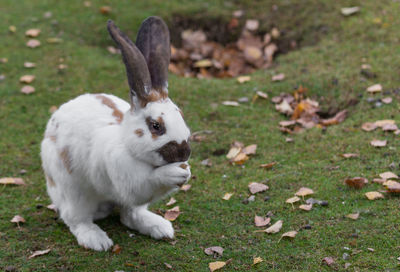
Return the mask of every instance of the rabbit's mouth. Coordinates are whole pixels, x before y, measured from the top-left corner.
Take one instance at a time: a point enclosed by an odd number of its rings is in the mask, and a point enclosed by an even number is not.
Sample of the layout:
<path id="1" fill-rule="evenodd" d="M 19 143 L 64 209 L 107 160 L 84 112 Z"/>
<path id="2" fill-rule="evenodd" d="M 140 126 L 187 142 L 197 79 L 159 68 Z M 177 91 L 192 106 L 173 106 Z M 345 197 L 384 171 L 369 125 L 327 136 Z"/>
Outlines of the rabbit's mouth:
<path id="1" fill-rule="evenodd" d="M 156 151 L 161 155 L 165 162 L 170 163 L 187 161 L 189 159 L 191 152 L 190 146 L 187 141 L 182 141 L 181 145 L 179 144 L 175 141 L 171 141 L 160 148 Z"/>

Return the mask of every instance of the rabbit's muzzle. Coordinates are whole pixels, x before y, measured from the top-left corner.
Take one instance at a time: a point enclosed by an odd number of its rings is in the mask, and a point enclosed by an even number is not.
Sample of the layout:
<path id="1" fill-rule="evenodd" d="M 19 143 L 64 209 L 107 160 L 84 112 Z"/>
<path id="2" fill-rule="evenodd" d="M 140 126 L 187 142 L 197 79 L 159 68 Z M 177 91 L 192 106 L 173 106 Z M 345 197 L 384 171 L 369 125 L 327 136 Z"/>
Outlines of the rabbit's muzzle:
<path id="1" fill-rule="evenodd" d="M 167 163 L 182 162 L 187 161 L 191 153 L 191 150 L 189 145 L 187 141 L 182 141 L 181 145 L 179 144 L 175 141 L 171 141 L 163 146 L 159 149 L 157 150 L 158 152 Z"/>

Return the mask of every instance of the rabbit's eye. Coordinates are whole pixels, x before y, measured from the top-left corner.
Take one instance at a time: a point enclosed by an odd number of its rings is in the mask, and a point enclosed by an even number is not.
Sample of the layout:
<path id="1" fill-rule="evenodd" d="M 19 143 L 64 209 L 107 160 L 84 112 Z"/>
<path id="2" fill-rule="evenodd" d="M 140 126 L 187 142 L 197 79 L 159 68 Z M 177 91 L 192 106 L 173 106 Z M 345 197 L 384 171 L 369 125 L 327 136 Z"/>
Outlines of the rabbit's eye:
<path id="1" fill-rule="evenodd" d="M 159 123 L 155 122 L 152 124 L 153 129 L 157 130 L 157 131 L 161 129 L 161 127 Z"/>

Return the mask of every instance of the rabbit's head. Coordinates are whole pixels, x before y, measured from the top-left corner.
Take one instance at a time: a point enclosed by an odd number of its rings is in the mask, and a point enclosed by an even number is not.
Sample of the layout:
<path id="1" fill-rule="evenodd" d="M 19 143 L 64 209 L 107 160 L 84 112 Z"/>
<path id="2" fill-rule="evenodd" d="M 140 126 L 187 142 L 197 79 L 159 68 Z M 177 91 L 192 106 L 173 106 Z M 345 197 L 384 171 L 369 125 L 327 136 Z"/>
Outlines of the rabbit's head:
<path id="1" fill-rule="evenodd" d="M 131 109 L 125 114 L 122 124 L 124 142 L 133 156 L 154 166 L 160 166 L 170 163 L 187 161 L 190 155 L 189 137 L 191 132 L 184 122 L 182 111 L 168 98 L 168 67 L 170 60 L 170 40 L 168 28 L 162 19 L 155 17 L 150 17 L 141 24 L 135 44 L 109 19 L 108 24 L 108 30 L 112 38 L 121 50 L 123 61 L 125 65 L 130 89 L 130 95 Z"/>

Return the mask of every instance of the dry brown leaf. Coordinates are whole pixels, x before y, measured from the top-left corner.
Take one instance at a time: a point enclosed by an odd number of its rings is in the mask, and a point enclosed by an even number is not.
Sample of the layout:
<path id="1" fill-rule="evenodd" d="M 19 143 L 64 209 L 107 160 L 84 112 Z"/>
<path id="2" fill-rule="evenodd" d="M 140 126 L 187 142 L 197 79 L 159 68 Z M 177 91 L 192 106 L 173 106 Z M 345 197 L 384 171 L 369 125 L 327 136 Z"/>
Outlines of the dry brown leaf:
<path id="1" fill-rule="evenodd" d="M 36 37 L 40 34 L 41 30 L 39 29 L 30 29 L 26 31 L 25 34 L 28 37 Z"/>
<path id="2" fill-rule="evenodd" d="M 180 210 L 179 206 L 177 206 L 173 208 L 166 211 L 164 215 L 164 218 L 170 221 L 173 221 L 177 219 L 177 218 L 180 214 L 181 213 Z"/>
<path id="3" fill-rule="evenodd" d="M 225 193 L 225 195 L 221 198 L 224 200 L 228 200 L 232 197 L 233 193 Z"/>
<path id="4" fill-rule="evenodd" d="M 386 98 L 382 98 L 381 101 L 385 104 L 389 104 L 394 100 L 390 97 L 384 97 Z"/>
<path id="5" fill-rule="evenodd" d="M 245 60 L 250 63 L 255 65 L 257 64 L 257 60 L 258 62 L 262 56 L 262 52 L 259 47 L 253 46 L 246 46 L 244 50 L 244 52 Z"/>
<path id="6" fill-rule="evenodd" d="M 374 178 L 373 181 L 375 183 L 382 184 L 387 180 L 379 178 L 378 178 Z"/>
<path id="7" fill-rule="evenodd" d="M 292 204 L 296 202 L 300 201 L 300 198 L 296 196 L 292 197 L 286 200 L 285 202 L 291 204 Z"/>
<path id="8" fill-rule="evenodd" d="M 270 188 L 266 185 L 261 183 L 254 182 L 252 182 L 248 185 L 249 191 L 252 193 L 250 194 L 254 194 L 268 190 Z"/>
<path id="9" fill-rule="evenodd" d="M 275 164 L 276 166 L 277 162 L 270 162 L 272 163 L 261 164 L 260 167 L 266 169 L 271 169 Z"/>
<path id="10" fill-rule="evenodd" d="M 242 149 L 241 152 L 247 155 L 252 155 L 256 154 L 257 145 L 255 144 L 251 144 L 253 145 L 250 145 Z"/>
<path id="11" fill-rule="evenodd" d="M 116 244 L 113 246 L 112 253 L 116 254 L 120 254 L 122 250 L 121 246 L 117 244 Z"/>
<path id="12" fill-rule="evenodd" d="M 34 81 L 35 80 L 35 76 L 33 75 L 25 75 L 21 77 L 20 78 L 20 82 L 23 83 L 28 83 L 28 84 Z"/>
<path id="13" fill-rule="evenodd" d="M 0 178 L 0 184 L 9 185 L 26 185 L 22 178 L 6 177 L 4 178 Z"/>
<path id="14" fill-rule="evenodd" d="M 34 253 L 27 258 L 30 259 L 31 259 L 38 256 L 44 255 L 50 252 L 51 250 L 52 249 L 48 249 L 44 250 L 40 250 L 33 252 Z"/>
<path id="15" fill-rule="evenodd" d="M 56 110 L 57 112 L 58 107 L 54 105 L 50 107 L 49 110 L 49 111 L 51 114 L 55 112 Z"/>
<path id="16" fill-rule="evenodd" d="M 164 264 L 168 269 L 172 269 L 173 268 L 172 265 L 168 264 L 169 263 L 164 262 Z"/>
<path id="17" fill-rule="evenodd" d="M 281 235 L 281 239 L 285 237 L 291 238 L 295 238 L 295 236 L 296 236 L 298 232 L 296 231 L 290 231 L 288 232 L 287 232 Z"/>
<path id="18" fill-rule="evenodd" d="M 235 146 L 231 147 L 231 148 L 226 156 L 226 158 L 231 160 L 232 159 L 236 157 L 241 151 L 243 149 L 240 147 Z"/>
<path id="19" fill-rule="evenodd" d="M 349 186 L 350 187 L 354 188 L 359 189 L 363 188 L 368 182 L 369 181 L 365 178 L 361 177 L 353 177 L 355 178 L 351 178 L 345 179 L 345 184 Z"/>
<path id="20" fill-rule="evenodd" d="M 9 28 L 9 30 L 11 33 L 15 33 L 17 30 L 16 26 L 12 25 L 10 25 Z"/>
<path id="21" fill-rule="evenodd" d="M 370 144 L 375 147 L 385 147 L 387 144 L 387 140 L 379 140 L 375 139 L 371 141 Z"/>
<path id="22" fill-rule="evenodd" d="M 310 211 L 312 209 L 313 205 L 311 204 L 303 204 L 299 206 L 299 208 L 306 211 Z"/>
<path id="23" fill-rule="evenodd" d="M 399 178 L 398 175 L 395 174 L 395 173 L 388 171 L 380 174 L 379 175 L 381 178 L 386 180 L 391 179 L 397 179 Z"/>
<path id="24" fill-rule="evenodd" d="M 272 76 L 272 80 L 273 82 L 280 81 L 284 80 L 285 78 L 285 74 L 283 73 L 279 73 L 279 74 Z"/>
<path id="25" fill-rule="evenodd" d="M 47 209 L 52 210 L 56 212 L 57 212 L 57 209 L 55 205 L 54 204 L 50 204 L 46 206 Z"/>
<path id="26" fill-rule="evenodd" d="M 189 184 L 185 184 L 181 186 L 180 189 L 180 190 L 185 192 L 189 190 L 191 187 L 191 185 Z"/>
<path id="27" fill-rule="evenodd" d="M 171 197 L 170 199 L 166 204 L 166 206 L 170 206 L 176 203 L 177 202 L 175 198 Z"/>
<path id="28" fill-rule="evenodd" d="M 231 161 L 234 163 L 238 165 L 241 165 L 245 163 L 249 158 L 246 154 L 242 153 L 240 153 Z"/>
<path id="29" fill-rule="evenodd" d="M 365 196 L 370 200 L 383 199 L 384 197 L 381 193 L 374 191 L 370 192 L 365 193 Z"/>
<path id="30" fill-rule="evenodd" d="M 370 85 L 367 89 L 367 92 L 371 93 L 375 93 L 383 91 L 382 90 L 382 85 L 380 84 L 375 84 L 371 86 Z"/>
<path id="31" fill-rule="evenodd" d="M 359 157 L 359 154 L 353 153 L 344 153 L 346 154 L 341 154 L 342 157 L 347 158 L 352 158 Z"/>
<path id="32" fill-rule="evenodd" d="M 280 104 L 276 104 L 275 107 L 276 110 L 282 113 L 287 115 L 291 115 L 293 112 L 293 110 L 289 103 L 285 100 L 283 100 Z"/>
<path id="33" fill-rule="evenodd" d="M 100 11 L 101 14 L 105 15 L 110 14 L 112 9 L 111 8 L 110 6 L 102 6 L 99 11 Z"/>
<path id="34" fill-rule="evenodd" d="M 216 257 L 221 256 L 223 256 L 223 253 L 224 249 L 222 247 L 218 246 L 211 246 L 213 247 L 206 248 L 204 251 L 205 254 L 208 255 L 212 255 Z"/>
<path id="35" fill-rule="evenodd" d="M 327 126 L 334 125 L 338 124 L 342 122 L 346 119 L 347 115 L 347 110 L 343 110 L 339 112 L 333 117 L 328 119 L 323 119 L 319 122 L 324 126 Z"/>
<path id="36" fill-rule="evenodd" d="M 39 47 L 41 44 L 39 40 L 34 39 L 30 39 L 26 44 L 27 47 L 34 48 Z"/>
<path id="37" fill-rule="evenodd" d="M 381 128 L 385 126 L 386 125 L 391 125 L 395 124 L 395 120 L 386 119 L 384 120 L 379 120 L 374 123 L 376 126 Z"/>
<path id="38" fill-rule="evenodd" d="M 54 37 L 49 37 L 51 38 L 48 38 L 47 37 L 46 42 L 50 44 L 56 44 L 61 43 L 64 41 L 60 38 Z"/>
<path id="39" fill-rule="evenodd" d="M 32 68 L 36 67 L 36 64 L 31 62 L 24 62 L 24 67 L 27 68 Z"/>
<path id="40" fill-rule="evenodd" d="M 21 93 L 27 94 L 31 94 L 31 93 L 35 92 L 35 88 L 34 87 L 29 85 L 26 85 L 21 88 Z"/>
<path id="41" fill-rule="evenodd" d="M 279 125 L 283 127 L 288 127 L 293 126 L 297 123 L 296 122 L 295 120 L 284 120 L 286 121 L 281 121 L 280 120 Z"/>
<path id="42" fill-rule="evenodd" d="M 209 263 L 209 267 L 210 271 L 211 272 L 218 270 L 222 268 L 226 265 L 226 262 L 220 261 L 215 261 L 217 262 L 213 262 Z"/>
<path id="43" fill-rule="evenodd" d="M 266 60 L 267 58 L 267 63 L 272 63 L 274 54 L 278 51 L 278 46 L 276 44 L 272 43 L 268 45 L 264 48 L 264 53 Z"/>
<path id="44" fill-rule="evenodd" d="M 375 130 L 378 126 L 374 123 L 370 122 L 365 122 L 367 123 L 362 124 L 362 128 L 363 130 L 368 132 L 371 131 Z"/>
<path id="45" fill-rule="evenodd" d="M 193 67 L 198 68 L 204 68 L 211 67 L 213 64 L 211 60 L 209 59 L 205 59 L 197 61 L 193 64 Z"/>
<path id="46" fill-rule="evenodd" d="M 264 92 L 260 91 L 257 91 L 256 93 L 258 97 L 262 97 L 260 98 L 267 99 L 268 98 L 268 94 Z"/>
<path id="47" fill-rule="evenodd" d="M 382 129 L 384 131 L 397 131 L 398 129 L 397 125 L 395 124 L 387 124 L 383 126 Z"/>
<path id="48" fill-rule="evenodd" d="M 400 193 L 400 184 L 399 182 L 388 180 L 390 181 L 385 182 L 384 186 L 386 186 L 387 191 L 390 193 Z"/>
<path id="49" fill-rule="evenodd" d="M 254 19 L 248 19 L 245 24 L 245 28 L 251 31 L 254 31 L 258 29 L 259 25 L 259 21 Z"/>
<path id="50" fill-rule="evenodd" d="M 274 224 L 265 230 L 266 233 L 276 233 L 280 231 L 282 227 L 283 223 L 283 222 L 284 221 L 280 220 L 278 221 Z"/>
<path id="51" fill-rule="evenodd" d="M 356 6 L 352 7 L 347 7 L 341 8 L 341 11 L 342 15 L 347 16 L 353 15 L 359 12 L 360 11 L 360 7 Z"/>
<path id="52" fill-rule="evenodd" d="M 350 214 L 346 215 L 346 217 L 351 219 L 356 220 L 359 218 L 359 213 L 352 213 L 354 214 Z"/>
<path id="53" fill-rule="evenodd" d="M 266 226 L 270 223 L 271 219 L 270 217 L 263 217 L 255 215 L 254 222 L 256 227 L 262 227 Z"/>
<path id="54" fill-rule="evenodd" d="M 261 257 L 254 257 L 253 260 L 253 265 L 255 265 L 264 261 L 263 260 Z"/>
<path id="55" fill-rule="evenodd" d="M 325 257 L 324 259 L 323 257 L 323 261 L 322 259 L 323 263 L 324 263 L 329 266 L 330 266 L 335 263 L 334 259 L 331 257 Z"/>
<path id="56" fill-rule="evenodd" d="M 237 76 L 237 81 L 242 84 L 243 83 L 247 82 L 251 80 L 251 77 L 249 76 L 239 76 L 238 78 Z"/>
<path id="57" fill-rule="evenodd" d="M 241 105 L 236 101 L 223 101 L 222 104 L 226 106 L 232 106 L 237 107 Z"/>
<path id="58" fill-rule="evenodd" d="M 15 223 L 17 223 L 19 226 L 19 223 L 25 223 L 26 221 L 23 217 L 19 215 L 15 215 L 10 221 L 10 222 Z"/>
<path id="59" fill-rule="evenodd" d="M 304 187 L 303 187 L 299 189 L 300 190 L 296 192 L 295 195 L 298 196 L 304 197 L 305 196 L 309 195 L 314 194 L 314 191 L 312 189 Z"/>

